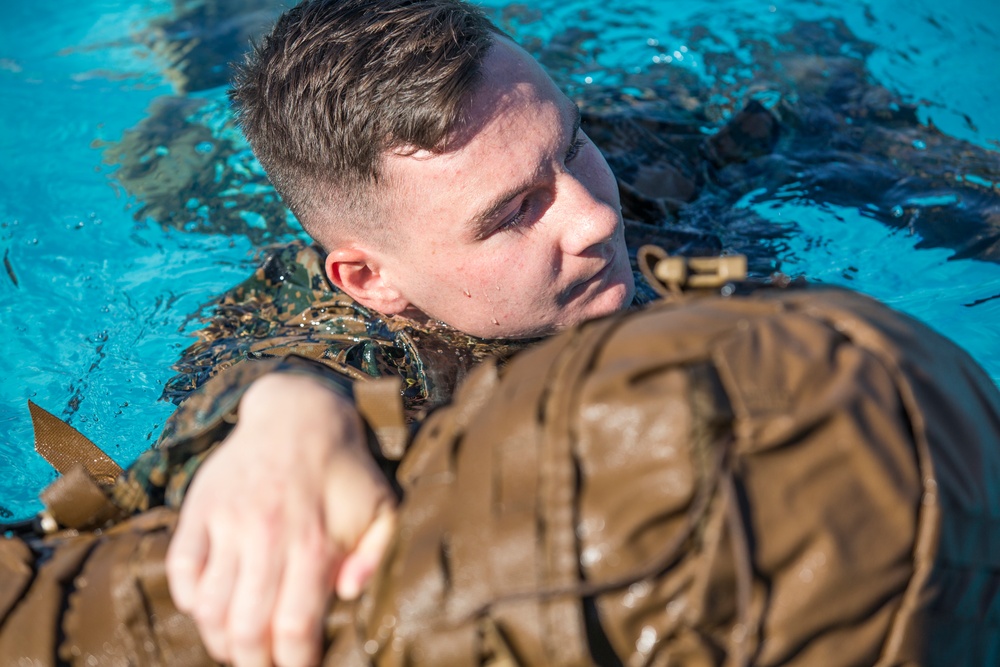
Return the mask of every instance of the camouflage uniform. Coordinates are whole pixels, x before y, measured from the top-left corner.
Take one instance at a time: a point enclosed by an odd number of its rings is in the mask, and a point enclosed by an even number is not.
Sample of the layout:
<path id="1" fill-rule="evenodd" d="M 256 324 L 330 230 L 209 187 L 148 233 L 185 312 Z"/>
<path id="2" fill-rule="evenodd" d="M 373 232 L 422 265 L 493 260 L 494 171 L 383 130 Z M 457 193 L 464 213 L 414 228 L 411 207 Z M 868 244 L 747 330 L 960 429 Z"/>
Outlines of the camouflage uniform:
<path id="1" fill-rule="evenodd" d="M 266 373 L 281 372 L 303 373 L 318 378 L 334 390 L 350 398 L 352 382 L 389 376 L 400 378 L 408 422 L 416 423 L 427 410 L 445 401 L 470 367 L 489 356 L 507 357 L 531 341 L 484 341 L 438 323 L 422 325 L 402 317 L 384 317 L 359 304 L 328 283 L 323 272 L 323 255 L 317 247 L 295 242 L 270 252 L 252 277 L 217 299 L 213 319 L 175 367 L 181 372 L 167 384 L 164 396 L 181 404 L 167 424 L 155 448 L 144 453 L 119 480 L 113 494 L 119 505 L 132 512 L 163 504 L 178 506 L 194 472 L 216 444 L 224 438 L 235 423 L 239 399 L 253 381 Z"/>
<path id="2" fill-rule="evenodd" d="M 196 469 L 235 424 L 240 397 L 253 381 L 266 373 L 281 372 L 308 374 L 350 399 L 352 383 L 385 376 L 400 378 L 407 422 L 416 426 L 429 410 L 447 401 L 457 385 L 472 367 L 489 357 L 505 360 L 535 340 L 486 340 L 470 336 L 439 322 L 422 324 L 406 318 L 383 316 L 361 305 L 329 284 L 323 272 L 323 255 L 317 247 L 297 242 L 271 251 L 252 277 L 217 299 L 211 324 L 199 333 L 199 341 L 186 350 L 176 368 L 180 373 L 167 383 L 164 396 L 181 404 L 164 428 L 156 447 L 142 454 L 119 479 L 112 493 L 117 504 L 131 513 L 159 505 L 178 506 Z M 655 296 L 637 275 L 637 293 L 632 305 L 643 305 Z"/>

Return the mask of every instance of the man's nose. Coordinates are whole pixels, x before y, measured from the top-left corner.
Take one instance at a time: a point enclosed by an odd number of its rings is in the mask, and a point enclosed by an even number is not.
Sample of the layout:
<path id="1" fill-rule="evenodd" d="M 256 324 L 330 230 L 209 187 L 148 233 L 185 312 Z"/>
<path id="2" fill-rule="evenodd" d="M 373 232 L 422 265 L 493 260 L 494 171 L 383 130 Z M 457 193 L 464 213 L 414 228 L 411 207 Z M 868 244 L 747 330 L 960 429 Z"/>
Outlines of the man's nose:
<path id="1" fill-rule="evenodd" d="M 581 256 L 594 247 L 608 246 L 620 223 L 620 213 L 618 209 L 594 193 L 590 187 L 572 174 L 563 173 L 559 186 L 559 194 L 563 199 L 559 212 L 562 218 L 561 250 L 568 254 Z"/>

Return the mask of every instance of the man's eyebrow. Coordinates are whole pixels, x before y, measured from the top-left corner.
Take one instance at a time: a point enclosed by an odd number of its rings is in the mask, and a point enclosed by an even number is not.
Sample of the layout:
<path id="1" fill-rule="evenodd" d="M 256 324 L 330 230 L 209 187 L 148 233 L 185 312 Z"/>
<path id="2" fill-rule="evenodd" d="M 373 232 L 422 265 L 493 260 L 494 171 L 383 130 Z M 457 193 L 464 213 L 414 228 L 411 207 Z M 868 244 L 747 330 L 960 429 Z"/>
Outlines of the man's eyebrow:
<path id="1" fill-rule="evenodd" d="M 486 207 L 472 218 L 470 226 L 476 241 L 483 240 L 488 234 L 493 220 L 498 213 L 508 206 L 510 202 L 528 190 L 534 185 L 536 178 L 534 173 L 531 178 L 507 190 L 499 195 Z"/>
<path id="2" fill-rule="evenodd" d="M 531 178 L 505 191 L 493 199 L 491 203 L 473 217 L 469 225 L 476 241 L 481 240 L 487 236 L 494 217 L 501 211 L 508 206 L 510 202 L 531 188 L 535 182 L 537 176 L 533 174 Z M 579 134 L 581 123 L 581 113 L 577 104 L 570 102 L 571 108 L 570 112 L 573 118 L 573 123 L 570 138 L 570 145 L 576 142 Z"/>

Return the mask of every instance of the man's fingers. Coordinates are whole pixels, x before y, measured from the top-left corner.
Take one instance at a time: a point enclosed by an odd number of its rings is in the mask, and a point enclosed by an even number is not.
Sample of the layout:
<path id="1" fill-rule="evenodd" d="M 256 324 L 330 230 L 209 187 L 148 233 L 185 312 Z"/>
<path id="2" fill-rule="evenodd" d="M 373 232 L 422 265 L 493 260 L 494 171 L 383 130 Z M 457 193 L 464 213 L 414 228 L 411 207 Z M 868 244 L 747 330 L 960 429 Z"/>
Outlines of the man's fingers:
<path id="1" fill-rule="evenodd" d="M 280 527 L 268 526 L 257 521 L 251 521 L 244 529 L 241 537 L 243 545 L 240 554 L 240 575 L 232 597 L 226 622 L 229 648 L 229 657 L 237 667 L 271 667 L 270 624 L 284 565 L 284 551 L 267 549 L 265 545 L 276 542 L 275 530 L 280 531 Z"/>
<path id="2" fill-rule="evenodd" d="M 181 520 L 169 546 L 165 564 L 170 592 L 175 605 L 181 611 L 190 614 L 194 609 L 198 584 L 208 557 L 209 537 L 203 522 L 195 520 Z"/>
<path id="3" fill-rule="evenodd" d="M 178 608 L 193 615 L 207 650 L 217 661 L 234 663 L 236 667 L 307 667 L 319 662 L 325 607 L 336 582 L 353 598 L 374 570 L 391 532 L 392 491 L 366 448 L 360 418 L 348 402 L 311 379 L 278 374 L 255 382 L 240 401 L 240 423 L 198 473 L 186 498 L 168 564 L 168 577 Z M 354 552 L 350 565 L 340 574 L 341 557 L 350 549 Z"/>
<path id="4" fill-rule="evenodd" d="M 236 543 L 231 532 L 225 535 L 213 534 L 210 539 L 210 557 L 198 583 L 194 606 L 190 613 L 194 617 L 206 648 L 211 656 L 221 662 L 228 662 L 230 657 L 230 645 L 227 634 L 226 627 L 232 597 L 240 566 Z"/>
<path id="5" fill-rule="evenodd" d="M 394 533 L 396 522 L 396 508 L 390 503 L 386 503 L 362 536 L 355 549 L 344 559 L 336 578 L 336 593 L 339 598 L 349 600 L 357 598 L 364 586 L 377 568 L 386 549 Z"/>
<path id="6" fill-rule="evenodd" d="M 320 656 L 322 627 L 329 590 L 330 571 L 337 565 L 337 557 L 329 546 L 320 526 L 308 534 L 298 548 L 291 551 L 285 568 L 280 591 L 274 611 L 271 632 L 272 650 L 275 664 L 279 667 L 309 667 L 318 663 Z"/>

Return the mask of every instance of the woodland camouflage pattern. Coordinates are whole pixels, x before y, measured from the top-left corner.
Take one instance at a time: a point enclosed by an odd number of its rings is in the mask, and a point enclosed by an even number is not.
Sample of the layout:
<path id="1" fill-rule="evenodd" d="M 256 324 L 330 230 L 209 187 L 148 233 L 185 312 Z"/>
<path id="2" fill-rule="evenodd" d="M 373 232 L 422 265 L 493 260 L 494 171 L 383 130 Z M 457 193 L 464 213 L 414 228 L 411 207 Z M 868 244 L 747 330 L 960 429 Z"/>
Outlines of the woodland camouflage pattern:
<path id="1" fill-rule="evenodd" d="M 330 285 L 323 274 L 323 254 L 313 246 L 296 243 L 271 252 L 252 277 L 217 300 L 211 325 L 199 333 L 199 340 L 186 351 L 176 368 L 182 372 L 167 384 L 164 396 L 181 404 L 166 425 L 157 446 L 141 456 L 123 475 L 113 493 L 118 504 L 132 512 L 163 504 L 178 506 L 193 473 L 211 450 L 232 429 L 240 396 L 254 379 L 268 372 L 303 372 L 323 379 L 333 388 L 350 395 L 350 383 L 387 376 L 400 377 L 406 414 L 415 423 L 431 408 L 445 402 L 470 367 L 490 356 L 507 357 L 529 342 L 482 341 L 440 324 L 420 325 L 404 318 L 383 317 L 360 305 Z M 309 364 L 302 356 L 320 362 Z"/>

